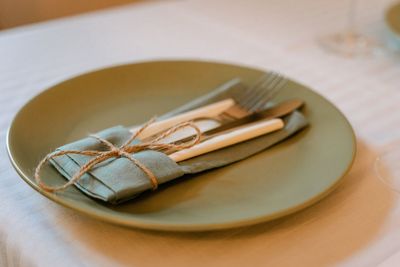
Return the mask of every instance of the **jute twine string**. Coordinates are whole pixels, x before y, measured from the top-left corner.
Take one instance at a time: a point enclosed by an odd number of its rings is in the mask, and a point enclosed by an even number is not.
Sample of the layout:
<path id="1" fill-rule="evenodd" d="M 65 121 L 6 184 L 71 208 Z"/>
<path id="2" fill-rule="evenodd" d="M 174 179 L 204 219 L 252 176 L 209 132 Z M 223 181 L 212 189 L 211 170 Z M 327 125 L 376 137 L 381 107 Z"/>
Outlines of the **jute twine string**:
<path id="1" fill-rule="evenodd" d="M 116 158 L 125 157 L 142 170 L 148 177 L 152 185 L 153 190 L 157 189 L 158 185 L 157 179 L 150 169 L 132 156 L 132 154 L 147 150 L 156 150 L 169 149 L 180 150 L 192 147 L 200 142 L 202 134 L 199 128 L 192 121 L 180 123 L 152 137 L 149 141 L 132 145 L 129 144 L 140 135 L 147 127 L 155 121 L 155 117 L 142 126 L 137 132 L 132 134 L 131 136 L 122 146 L 118 147 L 106 140 L 95 135 L 88 135 L 91 137 L 96 139 L 107 147 L 110 150 L 104 151 L 86 150 L 82 151 L 78 150 L 64 150 L 50 153 L 40 161 L 35 171 L 34 177 L 37 184 L 44 190 L 48 192 L 55 192 L 63 190 L 74 184 L 86 173 L 93 169 L 97 165 L 111 158 Z M 48 163 L 51 159 L 68 154 L 75 154 L 89 156 L 95 156 L 81 167 L 77 173 L 66 183 L 60 186 L 50 186 L 44 183 L 41 178 L 40 173 L 44 165 Z M 179 144 L 160 143 L 160 141 L 181 129 L 186 127 L 193 128 L 196 132 L 195 136 L 192 140 Z"/>

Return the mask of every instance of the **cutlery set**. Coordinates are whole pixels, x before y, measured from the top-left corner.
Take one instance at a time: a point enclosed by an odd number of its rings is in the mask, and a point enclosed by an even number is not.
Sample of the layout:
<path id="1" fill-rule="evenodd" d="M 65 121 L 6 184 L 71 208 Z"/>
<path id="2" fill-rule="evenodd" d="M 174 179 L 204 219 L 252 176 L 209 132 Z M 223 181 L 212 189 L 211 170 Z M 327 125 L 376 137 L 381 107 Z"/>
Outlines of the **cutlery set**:
<path id="1" fill-rule="evenodd" d="M 303 101 L 296 99 L 288 100 L 272 107 L 265 107 L 279 90 L 287 84 L 287 79 L 278 73 L 271 72 L 263 75 L 259 79 L 254 85 L 238 92 L 230 98 L 191 110 L 164 120 L 160 120 L 148 126 L 138 137 L 143 141 L 148 141 L 161 132 L 177 124 L 188 121 L 192 121 L 199 127 L 202 132 L 202 137 L 200 143 L 189 148 L 177 151 L 176 149 L 160 149 L 160 151 L 166 154 L 176 162 L 185 160 L 229 146 L 276 131 L 284 127 L 284 121 L 279 118 L 289 114 L 303 105 Z M 176 144 L 176 145 L 187 142 L 196 137 L 192 129 L 182 129 L 172 136 L 165 138 L 164 143 Z M 236 83 L 238 79 L 234 79 L 227 82 L 225 86 Z M 135 127 L 131 129 L 132 133 L 136 131 L 141 127 Z"/>

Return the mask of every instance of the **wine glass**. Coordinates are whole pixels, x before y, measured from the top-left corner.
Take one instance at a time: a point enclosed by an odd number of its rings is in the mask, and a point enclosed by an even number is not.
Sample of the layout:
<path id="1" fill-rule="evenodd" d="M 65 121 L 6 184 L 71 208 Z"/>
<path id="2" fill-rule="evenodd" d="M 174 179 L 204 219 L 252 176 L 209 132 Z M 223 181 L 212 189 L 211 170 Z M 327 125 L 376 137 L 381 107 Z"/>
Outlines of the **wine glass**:
<path id="1" fill-rule="evenodd" d="M 373 54 L 379 50 L 380 46 L 378 42 L 373 39 L 366 36 L 360 33 L 357 28 L 356 21 L 356 15 L 358 4 L 358 0 L 348 0 L 349 2 L 347 20 L 347 24 L 346 29 L 341 32 L 331 34 L 320 38 L 319 42 L 322 47 L 329 52 L 337 54 L 348 57 L 352 57 L 365 55 L 369 55 Z"/>

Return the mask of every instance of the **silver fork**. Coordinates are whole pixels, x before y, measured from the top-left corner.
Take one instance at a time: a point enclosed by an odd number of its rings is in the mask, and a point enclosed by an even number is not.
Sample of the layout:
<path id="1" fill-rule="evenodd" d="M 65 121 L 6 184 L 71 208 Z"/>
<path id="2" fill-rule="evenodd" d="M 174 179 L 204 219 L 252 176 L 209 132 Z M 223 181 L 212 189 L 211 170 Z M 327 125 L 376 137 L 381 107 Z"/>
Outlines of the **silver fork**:
<path id="1" fill-rule="evenodd" d="M 208 119 L 215 120 L 222 124 L 233 120 L 240 119 L 251 114 L 262 110 L 265 106 L 276 94 L 280 90 L 287 84 L 288 80 L 282 75 L 278 73 L 274 72 L 270 72 L 263 75 L 258 79 L 254 85 L 233 95 L 232 97 L 235 101 L 236 104 L 219 115 Z"/>

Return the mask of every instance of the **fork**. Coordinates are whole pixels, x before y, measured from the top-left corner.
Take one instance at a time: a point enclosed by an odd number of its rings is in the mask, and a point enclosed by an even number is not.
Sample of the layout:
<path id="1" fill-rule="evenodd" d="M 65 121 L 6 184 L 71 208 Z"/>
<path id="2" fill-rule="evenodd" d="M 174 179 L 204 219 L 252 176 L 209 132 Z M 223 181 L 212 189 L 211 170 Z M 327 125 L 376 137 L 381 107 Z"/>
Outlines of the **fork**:
<path id="1" fill-rule="evenodd" d="M 218 115 L 213 117 L 206 117 L 206 119 L 214 120 L 222 124 L 234 120 L 240 119 L 247 116 L 260 111 L 264 109 L 266 104 L 286 85 L 288 80 L 282 75 L 276 72 L 270 72 L 261 76 L 255 84 L 245 90 L 239 92 L 233 95 L 232 97 L 235 102 L 235 104 L 222 112 Z M 203 118 L 197 118 L 196 120 L 200 120 Z"/>
<path id="2" fill-rule="evenodd" d="M 281 74 L 274 72 L 269 72 L 261 76 L 254 85 L 233 94 L 231 99 L 227 99 L 196 109 L 156 123 L 145 129 L 145 131 L 141 133 L 140 137 L 143 141 L 148 138 L 150 138 L 155 134 L 180 122 L 191 120 L 197 121 L 208 120 L 216 121 L 219 124 L 223 124 L 230 121 L 239 119 L 252 114 L 263 109 L 269 100 L 280 90 L 286 85 L 287 79 Z M 234 80 L 227 82 L 231 87 L 235 80 Z M 207 128 L 201 130 L 209 130 L 210 124 Z M 130 130 L 135 131 L 135 128 Z M 217 127 L 214 125 L 210 127 Z"/>

